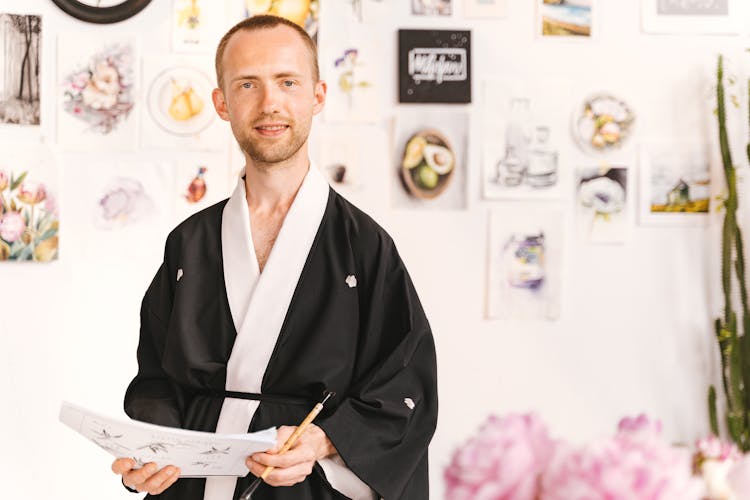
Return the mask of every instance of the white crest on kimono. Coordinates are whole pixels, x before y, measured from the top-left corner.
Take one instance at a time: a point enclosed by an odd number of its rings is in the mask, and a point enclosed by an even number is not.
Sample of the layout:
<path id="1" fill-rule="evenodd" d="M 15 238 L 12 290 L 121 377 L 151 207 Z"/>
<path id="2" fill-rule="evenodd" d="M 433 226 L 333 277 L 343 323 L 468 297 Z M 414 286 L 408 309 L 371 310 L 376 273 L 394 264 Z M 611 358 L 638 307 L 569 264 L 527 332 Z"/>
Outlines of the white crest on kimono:
<path id="1" fill-rule="evenodd" d="M 357 281 L 355 276 L 353 275 L 349 275 L 345 280 L 347 284 L 350 288 L 353 288 L 357 286 Z"/>
<path id="2" fill-rule="evenodd" d="M 176 281 L 179 282 L 181 278 L 183 275 L 183 271 L 180 267 L 177 271 Z"/>
<path id="3" fill-rule="evenodd" d="M 414 401 L 410 398 L 406 397 L 403 401 L 406 406 L 411 410 L 413 410 L 415 406 L 415 405 Z"/>

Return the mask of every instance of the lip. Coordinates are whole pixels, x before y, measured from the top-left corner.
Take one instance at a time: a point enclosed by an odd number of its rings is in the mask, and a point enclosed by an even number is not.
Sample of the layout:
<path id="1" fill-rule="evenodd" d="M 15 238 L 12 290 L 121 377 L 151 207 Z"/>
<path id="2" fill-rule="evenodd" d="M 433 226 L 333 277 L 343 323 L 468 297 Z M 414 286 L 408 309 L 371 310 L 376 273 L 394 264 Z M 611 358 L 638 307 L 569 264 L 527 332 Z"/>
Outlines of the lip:
<path id="1" fill-rule="evenodd" d="M 261 136 L 268 137 L 276 137 L 281 135 L 287 131 L 290 128 L 288 124 L 282 123 L 268 123 L 255 126 L 254 128 Z"/>

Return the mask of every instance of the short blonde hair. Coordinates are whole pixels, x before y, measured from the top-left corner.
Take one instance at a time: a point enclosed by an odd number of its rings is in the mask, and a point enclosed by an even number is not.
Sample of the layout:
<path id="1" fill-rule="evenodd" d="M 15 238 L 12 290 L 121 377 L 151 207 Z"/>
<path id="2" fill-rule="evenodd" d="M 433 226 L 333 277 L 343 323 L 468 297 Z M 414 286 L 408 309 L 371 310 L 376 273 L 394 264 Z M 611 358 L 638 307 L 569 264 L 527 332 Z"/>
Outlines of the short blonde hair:
<path id="1" fill-rule="evenodd" d="M 320 81 L 320 74 L 316 44 L 305 30 L 297 24 L 282 17 L 271 15 L 258 15 L 243 20 L 232 27 L 221 39 L 217 47 L 215 59 L 215 67 L 218 86 L 223 89 L 223 75 L 222 60 L 224 52 L 229 41 L 234 34 L 239 31 L 252 31 L 264 29 L 270 29 L 282 25 L 287 26 L 295 30 L 309 50 L 311 59 L 314 83 Z"/>

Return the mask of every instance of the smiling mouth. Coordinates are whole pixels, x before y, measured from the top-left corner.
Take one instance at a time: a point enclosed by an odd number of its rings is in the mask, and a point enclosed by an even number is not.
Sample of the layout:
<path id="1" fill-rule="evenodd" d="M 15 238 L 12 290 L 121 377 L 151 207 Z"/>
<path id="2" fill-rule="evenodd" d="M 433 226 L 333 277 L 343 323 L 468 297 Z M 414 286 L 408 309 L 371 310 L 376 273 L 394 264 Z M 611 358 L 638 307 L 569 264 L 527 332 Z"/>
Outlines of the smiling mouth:
<path id="1" fill-rule="evenodd" d="M 263 125 L 254 127 L 261 135 L 266 136 L 276 136 L 280 135 L 286 131 L 290 127 L 285 124 L 272 124 L 270 125 Z"/>

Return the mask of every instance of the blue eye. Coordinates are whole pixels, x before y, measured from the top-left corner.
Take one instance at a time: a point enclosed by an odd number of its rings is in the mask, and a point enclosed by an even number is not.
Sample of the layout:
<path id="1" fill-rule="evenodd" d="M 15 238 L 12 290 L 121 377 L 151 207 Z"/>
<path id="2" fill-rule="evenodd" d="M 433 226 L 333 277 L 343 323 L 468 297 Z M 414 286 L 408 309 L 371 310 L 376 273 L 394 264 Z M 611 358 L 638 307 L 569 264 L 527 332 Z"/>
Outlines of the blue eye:
<path id="1" fill-rule="evenodd" d="M 283 83 L 285 87 L 291 87 L 297 84 L 296 83 L 296 82 L 292 80 L 285 80 Z"/>
<path id="2" fill-rule="evenodd" d="M 253 84 L 250 82 L 246 82 L 242 84 L 242 87 L 247 89 L 248 88 L 252 88 Z"/>

